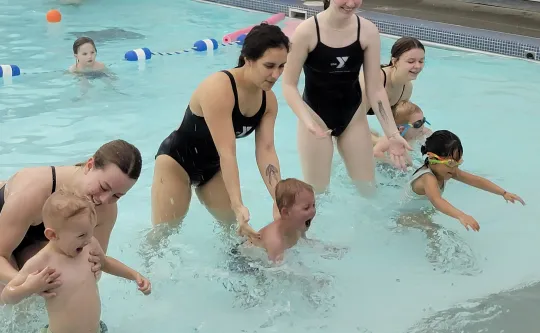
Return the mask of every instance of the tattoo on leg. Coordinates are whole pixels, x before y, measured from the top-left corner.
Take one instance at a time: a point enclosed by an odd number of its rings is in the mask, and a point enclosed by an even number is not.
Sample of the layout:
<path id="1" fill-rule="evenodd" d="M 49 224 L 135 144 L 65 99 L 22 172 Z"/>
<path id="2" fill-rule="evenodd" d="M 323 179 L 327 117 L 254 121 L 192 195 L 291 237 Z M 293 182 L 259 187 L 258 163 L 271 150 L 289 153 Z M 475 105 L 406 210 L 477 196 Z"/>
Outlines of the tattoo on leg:
<path id="1" fill-rule="evenodd" d="M 381 101 L 378 101 L 378 110 L 380 114 L 382 120 L 386 123 L 388 122 L 388 119 L 382 103 Z"/>
<path id="2" fill-rule="evenodd" d="M 278 181 L 279 181 L 278 176 L 279 171 L 278 170 L 276 167 L 271 164 L 270 163 L 266 169 L 266 176 L 267 176 L 269 180 L 269 184 L 272 185 L 272 180 L 275 180 L 276 185 Z"/>

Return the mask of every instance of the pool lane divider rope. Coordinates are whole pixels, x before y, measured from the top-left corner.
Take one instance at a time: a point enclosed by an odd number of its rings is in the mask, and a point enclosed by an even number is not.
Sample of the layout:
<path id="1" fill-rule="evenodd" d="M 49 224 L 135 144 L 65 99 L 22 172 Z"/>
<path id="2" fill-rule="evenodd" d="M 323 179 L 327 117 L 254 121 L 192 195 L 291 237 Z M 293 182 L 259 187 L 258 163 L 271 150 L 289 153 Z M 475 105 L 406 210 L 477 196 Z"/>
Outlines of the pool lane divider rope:
<path id="1" fill-rule="evenodd" d="M 242 45 L 245 38 L 245 34 L 240 36 L 233 42 L 219 42 L 214 39 L 205 39 L 196 41 L 190 49 L 185 49 L 181 51 L 165 52 L 153 52 L 148 48 L 143 48 L 135 49 L 125 52 L 124 59 L 128 61 L 139 61 L 150 60 L 154 56 L 176 55 L 193 52 L 212 52 L 220 47 L 218 46 Z M 58 72 L 65 72 L 65 70 L 58 70 L 30 73 L 22 72 L 18 65 L 0 65 L 0 78 L 7 78 L 5 79 L 27 74 L 40 74 Z"/>
<path id="2" fill-rule="evenodd" d="M 175 55 L 192 52 L 192 51 L 199 52 L 212 52 L 217 49 L 218 49 L 219 45 L 223 46 L 236 45 L 242 45 L 245 38 L 245 35 L 239 37 L 233 42 L 223 42 L 219 43 L 216 39 L 205 39 L 196 41 L 193 46 L 189 49 L 185 49 L 181 51 L 165 52 L 153 52 L 148 48 L 144 48 L 134 49 L 126 52 L 124 58 L 129 61 L 139 61 L 150 60 L 154 56 L 158 55 L 162 56 L 167 55 Z"/>

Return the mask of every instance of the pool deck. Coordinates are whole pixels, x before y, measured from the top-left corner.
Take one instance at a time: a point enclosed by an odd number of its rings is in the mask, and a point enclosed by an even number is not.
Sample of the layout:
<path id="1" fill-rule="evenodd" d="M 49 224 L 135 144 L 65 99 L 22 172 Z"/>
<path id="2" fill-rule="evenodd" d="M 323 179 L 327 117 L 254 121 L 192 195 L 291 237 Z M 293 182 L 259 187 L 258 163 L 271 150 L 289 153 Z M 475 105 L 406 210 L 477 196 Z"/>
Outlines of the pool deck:
<path id="1" fill-rule="evenodd" d="M 536 2 L 513 0 L 507 0 L 489 1 L 492 3 L 496 1 L 496 5 L 487 5 L 488 1 L 475 0 L 365 0 L 361 9 L 369 14 L 369 12 L 387 14 L 455 25 L 472 28 L 481 29 L 536 38 L 540 38 L 540 2 Z M 282 0 L 291 4 L 301 4 L 304 2 L 297 0 Z"/>
<path id="2" fill-rule="evenodd" d="M 523 0 L 489 0 L 493 2 L 497 1 L 498 5 L 486 5 L 471 2 L 484 2 L 488 0 L 365 0 L 360 11 L 360 15 L 374 22 L 382 34 L 394 36 L 411 36 L 423 41 L 444 45 L 540 61 L 540 3 L 527 2 Z M 310 17 L 322 11 L 322 1 L 282 0 L 201 0 L 220 4 L 271 13 L 285 13 L 294 17 Z"/>

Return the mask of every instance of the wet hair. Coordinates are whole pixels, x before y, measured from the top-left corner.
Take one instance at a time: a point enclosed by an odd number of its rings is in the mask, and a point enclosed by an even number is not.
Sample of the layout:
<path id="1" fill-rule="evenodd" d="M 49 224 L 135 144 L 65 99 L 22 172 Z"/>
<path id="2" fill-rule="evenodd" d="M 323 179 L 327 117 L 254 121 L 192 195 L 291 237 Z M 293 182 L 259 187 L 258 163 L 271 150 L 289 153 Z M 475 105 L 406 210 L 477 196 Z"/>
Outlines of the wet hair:
<path id="1" fill-rule="evenodd" d="M 254 26 L 245 38 L 241 51 L 238 63 L 238 67 L 243 66 L 248 59 L 254 61 L 260 59 L 268 49 L 277 48 L 285 48 L 289 53 L 290 46 L 289 39 L 283 32 L 279 26 L 268 24 L 264 22 L 255 26 Z"/>
<path id="2" fill-rule="evenodd" d="M 73 47 L 73 52 L 74 54 L 78 54 L 78 51 L 81 46 L 87 43 L 90 43 L 94 48 L 97 54 L 97 49 L 94 42 L 91 38 L 87 37 L 80 37 L 74 42 Z"/>
<path id="3" fill-rule="evenodd" d="M 42 214 L 44 225 L 48 228 L 61 229 L 66 223 L 74 218 L 85 216 L 89 221 L 93 220 L 97 220 L 96 210 L 94 204 L 87 198 L 78 194 L 74 191 L 70 190 L 65 187 L 62 187 L 51 194 L 45 202 L 42 209 Z"/>
<path id="4" fill-rule="evenodd" d="M 461 160 L 463 153 L 463 147 L 460 140 L 458 136 L 451 132 L 447 130 L 439 130 L 432 133 L 426 140 L 425 144 L 421 146 L 421 151 L 422 155 L 426 155 L 429 152 L 433 153 L 441 157 L 446 157 L 450 156 L 457 161 Z M 424 162 L 424 166 L 415 171 L 415 173 L 423 167 L 430 165 L 427 156 Z"/>
<path id="5" fill-rule="evenodd" d="M 381 67 L 393 66 L 392 58 L 398 59 L 402 55 L 407 52 L 414 49 L 422 49 L 425 53 L 425 48 L 423 44 L 417 39 L 413 37 L 407 37 L 407 36 L 399 39 L 394 43 L 391 49 L 391 56 L 389 64 Z"/>
<path id="6" fill-rule="evenodd" d="M 296 195 L 304 191 L 308 191 L 314 193 L 313 187 L 310 185 L 304 182 L 294 178 L 288 178 L 278 182 L 275 189 L 275 193 L 276 203 L 279 210 L 290 207 L 295 204 L 296 199 Z"/>
<path id="7" fill-rule="evenodd" d="M 410 118 L 413 114 L 419 112 L 423 111 L 415 104 L 409 101 L 405 101 L 401 100 L 396 105 L 392 106 L 392 113 L 396 123 L 399 127 L 399 125 L 408 123 Z"/>
<path id="8" fill-rule="evenodd" d="M 120 139 L 114 140 L 104 144 L 93 154 L 94 162 L 94 167 L 98 169 L 104 169 L 107 165 L 112 164 L 116 165 L 120 170 L 130 178 L 136 180 L 139 178 L 142 166 L 142 159 L 140 151 L 133 145 L 123 140 Z M 83 166 L 87 162 L 75 164 L 78 166 Z"/>
<path id="9" fill-rule="evenodd" d="M 323 9 L 325 10 L 329 8 L 330 4 L 330 0 L 323 0 Z"/>

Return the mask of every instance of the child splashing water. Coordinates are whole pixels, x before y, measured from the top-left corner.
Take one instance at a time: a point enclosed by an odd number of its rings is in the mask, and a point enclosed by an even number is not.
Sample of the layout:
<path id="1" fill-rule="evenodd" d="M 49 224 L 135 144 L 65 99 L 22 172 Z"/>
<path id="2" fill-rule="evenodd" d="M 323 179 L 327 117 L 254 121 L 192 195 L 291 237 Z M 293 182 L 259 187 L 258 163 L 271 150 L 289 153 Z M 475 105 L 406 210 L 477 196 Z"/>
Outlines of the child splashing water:
<path id="1" fill-rule="evenodd" d="M 8 283 L 1 295 L 1 300 L 8 304 L 16 304 L 35 294 L 40 294 L 45 297 L 49 320 L 49 324 L 40 333 L 103 333 L 108 331 L 106 325 L 100 321 L 101 311 L 101 303 L 95 274 L 91 271 L 88 260 L 90 249 L 98 249 L 99 243 L 93 236 L 97 220 L 95 206 L 87 199 L 59 189 L 49 197 L 43 207 L 43 221 L 45 225 L 45 235 L 50 242 L 33 257 L 26 262 L 16 277 Z M 147 296 L 151 291 L 150 282 L 140 274 L 111 257 L 106 256 L 101 259 L 102 271 L 117 276 L 137 282 L 139 290 Z"/>
<path id="2" fill-rule="evenodd" d="M 276 185 L 275 194 L 277 206 L 280 212 L 280 218 L 275 220 L 260 230 L 261 239 L 245 242 L 244 246 L 253 246 L 265 249 L 269 260 L 275 263 L 283 260 L 284 252 L 288 249 L 296 245 L 301 238 L 305 238 L 305 234 L 309 228 L 316 213 L 315 202 L 315 195 L 312 186 L 294 178 L 290 178 L 281 181 Z"/>
<path id="3" fill-rule="evenodd" d="M 401 136 L 406 139 L 411 146 L 415 143 L 422 141 L 433 132 L 424 126 L 426 124 L 430 125 L 420 107 L 413 103 L 408 101 L 400 101 L 391 109 L 397 126 Z M 389 141 L 385 136 L 381 137 L 372 130 L 372 141 L 374 145 L 374 156 L 378 159 L 390 163 L 390 161 L 386 159 L 386 153 L 389 148 Z M 408 165 L 412 165 L 411 155 L 407 154 L 406 161 Z"/>
<path id="4" fill-rule="evenodd" d="M 466 184 L 501 196 L 508 202 L 514 203 L 516 200 L 525 205 L 525 203 L 518 195 L 508 192 L 485 178 L 464 171 L 458 168 L 462 164 L 463 148 L 460 139 L 452 132 L 445 130 L 440 130 L 435 132 L 427 138 L 425 144 L 421 148 L 422 155 L 427 155 L 424 165 L 415 171 L 406 190 L 406 196 L 413 200 L 428 200 L 439 211 L 458 220 L 468 231 L 470 227 L 475 231 L 479 231 L 480 227 L 477 221 L 471 216 L 466 214 L 455 207 L 442 197 L 445 189 L 446 182 L 452 178 Z"/>

